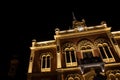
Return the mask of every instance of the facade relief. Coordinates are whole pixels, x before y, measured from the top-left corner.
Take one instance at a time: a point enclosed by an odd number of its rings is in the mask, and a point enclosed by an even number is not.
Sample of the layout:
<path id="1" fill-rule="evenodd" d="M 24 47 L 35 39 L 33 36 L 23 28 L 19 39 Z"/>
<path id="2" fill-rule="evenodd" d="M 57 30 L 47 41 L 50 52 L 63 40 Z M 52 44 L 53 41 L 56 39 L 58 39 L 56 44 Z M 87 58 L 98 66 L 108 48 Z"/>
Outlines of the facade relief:
<path id="1" fill-rule="evenodd" d="M 32 46 L 30 47 L 31 51 L 29 64 L 28 73 L 28 80 L 75 80 L 100 80 L 98 79 L 105 80 L 120 80 L 120 68 L 119 70 L 120 64 L 120 35 L 120 31 L 112 32 L 111 31 L 111 27 L 107 27 L 107 26 L 106 22 L 102 22 L 100 25 L 92 26 L 88 26 L 85 24 L 85 20 L 84 19 L 81 21 L 74 20 L 73 23 L 73 29 L 64 30 L 62 31 L 58 28 L 55 29 L 55 33 L 54 38 L 55 40 L 39 42 L 38 43 L 35 39 L 32 43 Z M 116 40 L 116 42 L 113 41 Z"/>

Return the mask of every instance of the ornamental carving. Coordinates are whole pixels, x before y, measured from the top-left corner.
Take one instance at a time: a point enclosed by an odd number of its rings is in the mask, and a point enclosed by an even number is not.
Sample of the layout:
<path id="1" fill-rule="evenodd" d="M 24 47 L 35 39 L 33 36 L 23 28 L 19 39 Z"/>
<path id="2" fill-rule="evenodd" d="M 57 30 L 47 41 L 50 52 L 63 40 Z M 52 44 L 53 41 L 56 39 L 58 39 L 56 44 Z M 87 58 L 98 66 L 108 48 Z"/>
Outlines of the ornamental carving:
<path id="1" fill-rule="evenodd" d="M 107 40 L 103 38 L 98 38 L 100 39 L 96 39 L 94 43 L 96 47 L 98 44 L 107 43 L 109 42 Z"/>
<path id="2" fill-rule="evenodd" d="M 120 70 L 109 70 L 106 72 L 107 78 L 107 80 L 120 80 Z"/>
<path id="3" fill-rule="evenodd" d="M 46 56 L 49 55 L 50 55 L 51 58 L 53 58 L 53 56 L 51 52 L 47 52 L 45 53 L 41 53 L 40 56 L 40 60 L 44 54 Z"/>
<path id="4" fill-rule="evenodd" d="M 75 44 L 71 42 L 65 42 L 67 43 L 63 44 L 63 50 L 64 52 L 65 48 L 71 48 L 71 47 L 75 48 Z"/>
<path id="5" fill-rule="evenodd" d="M 78 45 L 78 49 L 80 50 L 84 45 L 84 47 L 89 46 L 92 48 L 94 47 L 93 43 L 91 41 L 87 40 L 83 40 L 79 42 Z"/>
<path id="6" fill-rule="evenodd" d="M 83 77 L 81 75 L 77 74 L 68 74 L 66 78 L 64 79 L 67 80 L 83 80 Z"/>

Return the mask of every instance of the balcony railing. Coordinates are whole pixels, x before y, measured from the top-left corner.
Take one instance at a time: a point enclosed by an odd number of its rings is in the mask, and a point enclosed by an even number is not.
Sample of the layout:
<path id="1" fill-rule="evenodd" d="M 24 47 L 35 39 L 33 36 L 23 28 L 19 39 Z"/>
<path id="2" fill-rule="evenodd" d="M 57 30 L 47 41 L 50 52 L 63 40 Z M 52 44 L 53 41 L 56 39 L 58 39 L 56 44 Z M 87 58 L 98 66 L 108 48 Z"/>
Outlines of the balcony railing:
<path id="1" fill-rule="evenodd" d="M 79 62 L 79 66 L 82 74 L 84 74 L 85 69 L 90 68 L 94 68 L 99 67 L 102 71 L 103 73 L 104 71 L 104 63 L 100 57 L 91 57 L 93 58 L 88 58 L 80 59 Z"/>

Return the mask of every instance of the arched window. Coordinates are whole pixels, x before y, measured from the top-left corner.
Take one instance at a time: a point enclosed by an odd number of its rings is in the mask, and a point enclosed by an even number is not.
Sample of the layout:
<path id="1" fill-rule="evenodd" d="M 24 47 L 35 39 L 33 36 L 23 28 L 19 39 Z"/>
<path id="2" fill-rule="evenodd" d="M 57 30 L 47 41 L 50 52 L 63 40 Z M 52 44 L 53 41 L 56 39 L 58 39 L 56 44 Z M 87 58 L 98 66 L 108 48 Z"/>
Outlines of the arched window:
<path id="1" fill-rule="evenodd" d="M 82 59 L 88 59 L 93 57 L 94 55 L 94 53 L 93 48 L 94 48 L 93 44 L 90 40 L 86 39 L 81 40 L 78 44 L 78 50 L 80 50 Z"/>
<path id="2" fill-rule="evenodd" d="M 41 58 L 41 72 L 46 72 L 51 70 L 51 58 L 50 54 L 43 54 Z"/>
<path id="3" fill-rule="evenodd" d="M 107 43 L 103 43 L 103 46 L 105 50 L 108 57 L 108 58 L 112 58 L 112 53 Z"/>
<path id="4" fill-rule="evenodd" d="M 41 63 L 43 69 L 44 68 L 45 68 L 46 63 L 45 65 L 46 61 L 46 56 L 42 56 L 42 63 L 41 61 L 42 65 Z"/>
<path id="5" fill-rule="evenodd" d="M 114 62 L 115 60 L 109 47 L 107 43 L 101 43 L 103 44 L 98 44 L 99 51 L 103 60 L 103 61 L 107 63 L 108 62 Z"/>
<path id="6" fill-rule="evenodd" d="M 70 56 L 71 58 L 70 53 L 69 51 L 66 51 L 66 59 L 67 57 L 66 61 L 67 59 L 67 63 L 70 63 Z"/>
<path id="7" fill-rule="evenodd" d="M 50 60 L 51 62 L 50 57 L 48 54 L 47 58 L 46 62 L 47 60 L 47 68 L 50 68 Z"/>
<path id="8" fill-rule="evenodd" d="M 75 51 L 73 47 L 71 47 L 70 50 L 72 61 L 72 62 L 76 62 L 76 56 Z"/>
<path id="9" fill-rule="evenodd" d="M 72 46 L 71 48 L 65 48 L 65 56 L 66 66 L 68 67 L 73 66 L 77 66 L 77 62 L 75 50 Z"/>
<path id="10" fill-rule="evenodd" d="M 99 44 L 98 47 L 101 54 L 101 56 L 104 60 L 105 58 L 106 60 L 107 56 L 104 49 L 102 44 Z"/>
<path id="11" fill-rule="evenodd" d="M 108 63 L 111 62 L 115 62 L 115 61 L 114 57 L 110 48 L 110 43 L 107 39 L 103 38 L 99 38 L 95 40 L 94 44 L 97 46 L 101 56 L 104 62 Z"/>
<path id="12" fill-rule="evenodd" d="M 88 45 L 86 46 L 82 46 L 80 52 L 81 50 L 82 55 L 82 59 L 92 58 L 94 54 L 93 49 Z"/>

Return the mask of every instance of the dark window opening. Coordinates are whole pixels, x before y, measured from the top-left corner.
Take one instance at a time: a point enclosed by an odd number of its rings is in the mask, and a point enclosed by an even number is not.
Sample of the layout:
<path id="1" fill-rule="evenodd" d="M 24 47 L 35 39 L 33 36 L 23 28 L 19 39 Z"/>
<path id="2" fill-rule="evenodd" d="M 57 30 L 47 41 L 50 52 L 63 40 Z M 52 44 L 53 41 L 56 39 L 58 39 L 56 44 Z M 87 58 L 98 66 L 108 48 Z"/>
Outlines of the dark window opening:
<path id="1" fill-rule="evenodd" d="M 42 68 L 45 68 L 45 57 L 43 57 Z"/>
<path id="2" fill-rule="evenodd" d="M 92 51 L 87 51 L 89 52 L 83 52 L 83 58 L 92 58 L 93 56 Z"/>
<path id="3" fill-rule="evenodd" d="M 112 56 L 109 49 L 108 50 L 108 46 L 104 46 L 106 52 L 108 56 L 108 58 L 112 58 Z"/>
<path id="4" fill-rule="evenodd" d="M 50 68 L 50 56 L 47 56 L 47 68 Z"/>
<path id="5" fill-rule="evenodd" d="M 106 58 L 105 52 L 104 51 L 102 47 L 99 47 L 101 54 L 104 60 L 104 58 Z"/>
<path id="6" fill-rule="evenodd" d="M 74 51 L 71 51 L 72 62 L 76 62 L 75 57 Z"/>
<path id="7" fill-rule="evenodd" d="M 69 51 L 66 51 L 66 53 L 67 63 L 70 63 L 70 56 Z"/>

